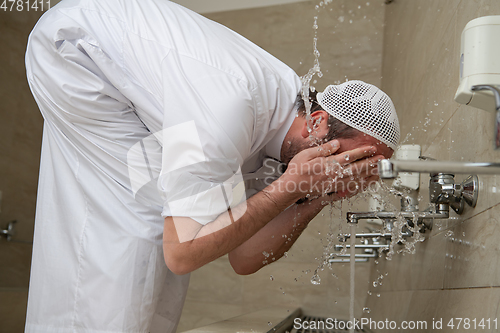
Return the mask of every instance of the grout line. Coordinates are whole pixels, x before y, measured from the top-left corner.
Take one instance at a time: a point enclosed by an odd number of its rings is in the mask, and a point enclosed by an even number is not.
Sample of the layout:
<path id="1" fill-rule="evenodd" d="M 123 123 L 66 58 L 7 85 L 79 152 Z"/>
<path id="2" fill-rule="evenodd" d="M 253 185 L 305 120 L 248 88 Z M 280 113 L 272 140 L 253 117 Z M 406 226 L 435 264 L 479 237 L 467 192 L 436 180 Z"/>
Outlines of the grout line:
<path id="1" fill-rule="evenodd" d="M 451 25 L 455 22 L 455 24 L 458 16 L 458 4 L 454 12 L 446 26 L 446 28 L 442 29 L 440 29 L 444 31 L 443 37 L 439 40 L 444 41 L 445 39 L 445 34 L 448 29 L 451 29 Z M 425 64 L 425 68 L 429 68 L 429 64 L 433 62 L 431 61 L 436 58 L 439 54 L 440 49 L 438 47 L 437 50 L 435 50 L 433 55 L 429 58 L 429 63 Z M 421 79 L 417 82 L 416 87 L 417 88 L 427 80 L 428 78 L 427 79 L 424 72 L 424 75 L 421 75 Z M 409 97 L 410 97 L 409 101 L 413 100 L 413 98 L 417 92 L 416 88 Z M 456 35 L 456 25 L 453 29 L 453 31 Z M 461 40 L 456 37 L 458 39 L 459 43 L 460 41 Z"/>
<path id="2" fill-rule="evenodd" d="M 488 289 L 492 289 L 499 288 L 500 290 L 500 286 L 471 286 L 469 287 L 446 288 L 428 289 L 414 289 L 396 290 L 382 291 L 378 292 L 381 294 L 384 293 L 394 293 L 409 292 L 430 291 L 446 291 L 457 290 Z"/>
<path id="3" fill-rule="evenodd" d="M 28 291 L 28 287 L 20 287 L 12 288 L 4 287 L 0 287 L 0 293 L 7 292 L 26 292 Z"/>
<path id="4" fill-rule="evenodd" d="M 500 203 L 496 203 L 498 204 L 494 204 L 494 205 L 489 207 L 482 211 L 469 217 L 468 218 L 463 220 L 462 223 L 463 223 L 470 220 L 471 219 L 478 216 L 479 215 L 484 213 L 498 206 L 500 206 Z"/>
<path id="5" fill-rule="evenodd" d="M 429 145 L 423 153 L 424 156 L 427 156 L 427 153 L 429 149 L 433 146 L 435 141 L 443 131 L 447 130 L 451 130 L 451 121 L 452 119 L 458 111 L 460 107 L 460 105 L 459 104 L 453 112 L 452 112 L 450 116 L 447 120 L 442 126 L 441 128 L 435 136 L 430 140 Z M 447 147 L 450 149 L 451 149 L 451 147 Z"/>
<path id="6" fill-rule="evenodd" d="M 430 239 L 435 237 L 458 226 L 466 223 L 484 213 L 488 212 L 488 211 L 500 206 L 500 202 L 498 203 L 485 209 L 458 222 L 433 234 L 426 239 Z"/>

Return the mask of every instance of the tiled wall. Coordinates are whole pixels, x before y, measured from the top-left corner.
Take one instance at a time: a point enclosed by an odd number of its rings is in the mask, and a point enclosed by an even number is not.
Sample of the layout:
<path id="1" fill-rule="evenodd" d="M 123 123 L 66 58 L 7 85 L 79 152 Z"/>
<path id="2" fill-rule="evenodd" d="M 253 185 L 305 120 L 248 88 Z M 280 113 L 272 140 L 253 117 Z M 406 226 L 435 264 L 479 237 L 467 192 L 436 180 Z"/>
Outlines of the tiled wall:
<path id="1" fill-rule="evenodd" d="M 469 20 L 482 16 L 500 14 L 500 2 L 496 0 L 396 0 L 386 7 L 382 88 L 392 97 L 399 114 L 402 127 L 402 137 L 406 142 L 422 145 L 423 155 L 442 160 L 465 161 L 500 161 L 500 153 L 493 150 L 493 114 L 467 106 L 457 104 L 453 99 L 458 86 L 460 38 L 463 29 Z M 380 275 L 384 276 L 383 285 L 376 288 L 371 287 L 372 295 L 367 298 L 367 307 L 372 308 L 369 316 L 375 320 L 416 320 L 427 321 L 428 325 L 426 332 L 459 332 L 467 330 L 446 327 L 450 319 L 460 317 L 480 322 L 481 318 L 495 318 L 499 317 L 500 276 L 499 272 L 500 211 L 499 176 L 479 176 L 481 189 L 476 209 L 468 209 L 461 217 L 454 214 L 450 220 L 438 222 L 424 243 L 418 244 L 416 255 L 396 255 L 392 261 L 380 260 L 378 265 L 372 264 L 371 277 L 372 282 Z M 429 176 L 421 174 L 421 194 L 427 202 Z M 443 319 L 443 330 L 432 329 L 432 319 Z M 483 332 L 498 332 L 498 328 L 472 329 L 466 331 Z M 457 175 L 456 180 L 464 178 Z"/>
<path id="2" fill-rule="evenodd" d="M 24 64 L 24 54 L 28 35 L 41 13 L 34 11 L 13 12 L 0 10 L 0 44 L 3 48 L 0 57 L 0 189 L 3 193 L 0 216 L 0 228 L 4 229 L 9 221 L 16 220 L 16 234 L 11 242 L 7 242 L 4 238 L 0 238 L 0 333 L 14 333 L 23 332 L 24 326 L 31 257 L 34 218 L 42 129 L 42 118 L 28 88 Z"/>
<path id="3" fill-rule="evenodd" d="M 189 291 L 178 331 L 180 332 L 267 307 L 280 306 L 289 307 L 291 311 L 299 306 L 309 313 L 347 318 L 349 309 L 349 264 L 334 264 L 331 270 L 327 268 L 319 273 L 322 282 L 316 286 L 310 282 L 313 272 L 320 264 L 325 247 L 336 242 L 341 224 L 347 232 L 344 216 L 349 208 L 345 205 L 333 210 L 333 219 L 327 207 L 309 226 L 290 251 L 288 256 L 250 276 L 238 276 L 232 270 L 225 256 L 192 273 Z M 318 16 L 318 49 L 320 53 L 320 64 L 324 76 L 314 84 L 321 91 L 326 85 L 351 79 L 360 79 L 379 86 L 381 82 L 384 0 L 368 1 L 336 0 L 317 12 L 315 5 L 321 1 L 305 1 L 300 3 L 247 10 L 216 13 L 206 16 L 231 28 L 257 44 L 289 65 L 300 75 L 306 74 L 313 64 L 314 17 Z M 356 290 L 356 313 L 360 316 L 367 296 L 370 265 L 365 263 L 357 265 L 356 280 L 359 286 Z"/>

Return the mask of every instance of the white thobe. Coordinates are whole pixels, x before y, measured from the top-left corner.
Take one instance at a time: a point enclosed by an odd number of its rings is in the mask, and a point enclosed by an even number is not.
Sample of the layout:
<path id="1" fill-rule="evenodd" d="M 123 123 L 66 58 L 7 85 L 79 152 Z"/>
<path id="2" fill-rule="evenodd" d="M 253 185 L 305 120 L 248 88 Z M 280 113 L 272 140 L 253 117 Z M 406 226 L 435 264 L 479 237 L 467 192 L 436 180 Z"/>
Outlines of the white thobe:
<path id="1" fill-rule="evenodd" d="M 279 159 L 281 145 L 295 115 L 292 109 L 301 81 L 289 67 L 233 31 L 180 6 L 165 0 L 65 0 L 43 15 L 30 35 L 26 56 L 27 75 L 30 86 L 44 119 L 44 126 L 26 332 L 174 332 L 179 319 L 186 292 L 189 276 L 175 276 L 165 265 L 162 249 L 164 216 L 187 216 L 203 224 L 210 222 L 235 202 L 235 190 L 244 178 L 261 167 L 265 157 Z"/>

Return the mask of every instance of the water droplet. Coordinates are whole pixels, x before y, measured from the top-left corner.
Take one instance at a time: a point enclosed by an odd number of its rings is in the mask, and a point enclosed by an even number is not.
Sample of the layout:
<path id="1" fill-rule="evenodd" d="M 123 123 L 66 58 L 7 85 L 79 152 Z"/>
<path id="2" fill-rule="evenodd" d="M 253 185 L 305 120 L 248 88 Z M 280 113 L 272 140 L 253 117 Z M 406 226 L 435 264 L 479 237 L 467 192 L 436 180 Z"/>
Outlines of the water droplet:
<path id="1" fill-rule="evenodd" d="M 364 309 L 363 307 L 363 312 L 369 314 L 371 310 L 369 309 L 371 308 L 366 307 Z"/>
<path id="2" fill-rule="evenodd" d="M 270 276 L 270 280 L 273 281 L 274 281 L 274 278 L 271 274 Z"/>
<path id="3" fill-rule="evenodd" d="M 349 161 L 350 157 L 347 153 L 344 157 L 345 160 L 348 161 Z"/>
<path id="4" fill-rule="evenodd" d="M 319 285 L 321 283 L 321 279 L 319 275 L 318 274 L 314 274 L 312 278 L 311 279 L 311 283 L 315 285 Z"/>
<path id="5" fill-rule="evenodd" d="M 373 281 L 373 287 L 378 287 L 378 282 L 377 281 Z"/>
<path id="6" fill-rule="evenodd" d="M 379 293 L 377 293 L 376 296 L 379 297 L 382 295 Z"/>
<path id="7" fill-rule="evenodd" d="M 271 326 L 272 324 L 273 323 L 269 321 L 268 324 L 268 326 Z"/>

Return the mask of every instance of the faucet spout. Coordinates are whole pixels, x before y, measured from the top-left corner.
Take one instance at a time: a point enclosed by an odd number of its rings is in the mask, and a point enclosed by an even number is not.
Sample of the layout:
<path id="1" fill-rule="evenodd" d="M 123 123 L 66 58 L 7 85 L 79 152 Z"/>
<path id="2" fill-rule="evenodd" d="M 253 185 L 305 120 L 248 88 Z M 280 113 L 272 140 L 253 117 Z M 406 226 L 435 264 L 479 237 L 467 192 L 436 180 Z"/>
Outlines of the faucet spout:
<path id="1" fill-rule="evenodd" d="M 500 149 L 500 90 L 497 86 L 489 85 L 476 85 L 471 87 L 471 90 L 474 91 L 489 90 L 493 92 L 495 99 L 496 107 L 495 112 L 496 110 L 496 115 L 495 128 L 494 137 L 495 149 Z"/>
<path id="2" fill-rule="evenodd" d="M 347 220 L 352 223 L 356 223 L 360 220 L 365 219 L 375 219 L 377 218 L 385 220 L 396 219 L 400 217 L 407 219 L 415 219 L 413 218 L 422 219 L 447 219 L 449 216 L 449 211 L 445 210 L 442 210 L 434 212 L 403 212 L 405 211 L 397 212 L 347 212 Z"/>

